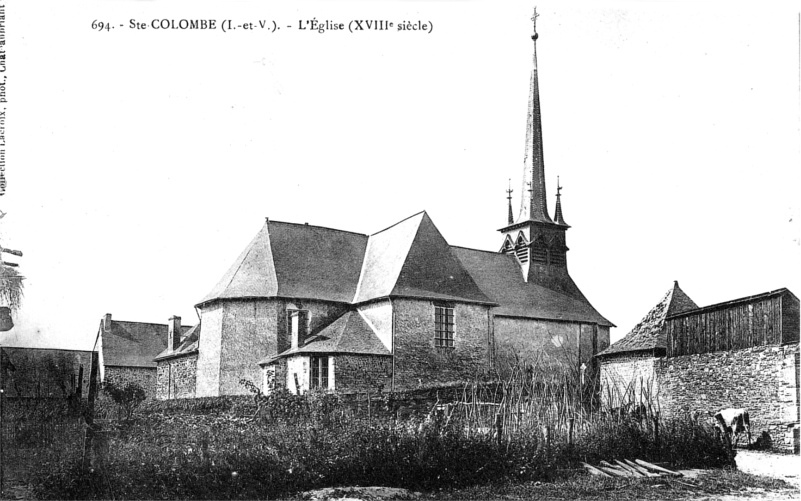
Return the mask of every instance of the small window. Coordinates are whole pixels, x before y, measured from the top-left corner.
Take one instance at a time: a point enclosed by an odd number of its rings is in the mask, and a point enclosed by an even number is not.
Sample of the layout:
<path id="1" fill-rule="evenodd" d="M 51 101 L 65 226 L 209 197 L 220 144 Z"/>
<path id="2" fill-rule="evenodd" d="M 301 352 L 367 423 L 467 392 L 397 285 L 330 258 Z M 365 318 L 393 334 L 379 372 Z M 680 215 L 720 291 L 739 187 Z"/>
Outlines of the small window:
<path id="1" fill-rule="evenodd" d="M 454 308 L 442 305 L 435 305 L 435 347 L 454 347 L 454 340 L 453 336 L 454 332 Z"/>
<path id="2" fill-rule="evenodd" d="M 317 388 L 328 389 L 328 356 L 319 356 L 315 357 L 311 357 L 311 379 L 310 384 L 311 388 Z"/>

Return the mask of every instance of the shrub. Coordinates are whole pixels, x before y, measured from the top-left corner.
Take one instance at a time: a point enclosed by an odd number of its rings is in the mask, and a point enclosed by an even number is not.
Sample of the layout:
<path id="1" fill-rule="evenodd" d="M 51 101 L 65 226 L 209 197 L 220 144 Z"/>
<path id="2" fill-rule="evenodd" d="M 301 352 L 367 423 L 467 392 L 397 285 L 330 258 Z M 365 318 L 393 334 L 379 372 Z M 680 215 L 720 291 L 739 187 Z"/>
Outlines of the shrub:
<path id="1" fill-rule="evenodd" d="M 146 398 L 146 392 L 142 387 L 135 383 L 129 382 L 122 387 L 110 382 L 103 385 L 103 391 L 110 397 L 112 401 L 120 407 L 124 412 L 126 419 L 131 419 L 134 411 Z"/>

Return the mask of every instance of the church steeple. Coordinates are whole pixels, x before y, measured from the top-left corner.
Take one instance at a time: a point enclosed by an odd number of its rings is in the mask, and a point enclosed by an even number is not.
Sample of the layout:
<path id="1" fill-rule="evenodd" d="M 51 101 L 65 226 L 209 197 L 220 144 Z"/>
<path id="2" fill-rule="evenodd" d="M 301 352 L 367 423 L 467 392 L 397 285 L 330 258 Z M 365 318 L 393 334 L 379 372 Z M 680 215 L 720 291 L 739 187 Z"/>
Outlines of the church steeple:
<path id="1" fill-rule="evenodd" d="M 517 222 L 532 221 L 547 223 L 553 222 L 548 213 L 544 169 L 542 132 L 542 128 L 538 81 L 538 72 L 536 48 L 536 43 L 538 36 L 536 29 L 536 20 L 538 16 L 535 9 L 532 19 L 534 32 L 531 38 L 533 42 L 533 67 L 531 72 L 530 91 L 526 137 L 526 151 L 524 159 L 524 183 L 528 184 L 529 200 L 522 199 L 520 213 Z"/>
<path id="2" fill-rule="evenodd" d="M 551 218 L 548 211 L 544 170 L 541 113 L 540 106 L 536 44 L 538 37 L 536 30 L 537 13 L 535 9 L 533 20 L 534 24 L 534 33 L 531 38 L 533 42 L 533 67 L 531 72 L 523 182 L 521 193 L 521 209 L 518 217 L 513 223 L 510 217 L 506 226 L 499 231 L 505 236 L 500 252 L 513 255 L 520 266 L 524 279 L 569 294 L 575 293 L 574 285 L 567 272 L 567 259 L 566 230 L 570 227 L 564 220 L 561 203 L 561 185 L 557 189 L 555 219 Z"/>

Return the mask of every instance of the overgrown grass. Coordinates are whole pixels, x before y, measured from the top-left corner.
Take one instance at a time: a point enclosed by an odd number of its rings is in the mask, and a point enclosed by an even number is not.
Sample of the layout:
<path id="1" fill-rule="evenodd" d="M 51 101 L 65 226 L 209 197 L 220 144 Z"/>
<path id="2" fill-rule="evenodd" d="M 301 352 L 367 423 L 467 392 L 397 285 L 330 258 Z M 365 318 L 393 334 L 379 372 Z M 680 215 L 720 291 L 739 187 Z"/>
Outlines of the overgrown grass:
<path id="1" fill-rule="evenodd" d="M 658 405 L 615 407 L 601 402 L 597 390 L 568 377 L 547 379 L 534 371 L 513 370 L 504 382 L 466 385 L 457 401 L 435 403 L 429 415 L 405 420 L 395 419 L 398 402 L 388 394 L 374 402 L 382 411 L 363 414 L 334 394 L 314 393 L 297 396 L 284 391 L 268 396 L 257 393 L 253 398 L 229 397 L 163 403 L 147 402 L 138 410 L 137 419 L 118 422 L 96 436 L 93 466 L 84 469 L 79 462 L 55 462 L 37 470 L 32 482 L 39 498 L 146 499 L 273 498 L 320 487 L 358 485 L 382 485 L 428 491 L 486 485 L 509 485 L 554 479 L 560 471 L 579 468 L 581 461 L 596 463 L 602 459 L 637 458 L 680 466 L 714 467 L 731 464 L 731 455 L 708 427 L 687 415 L 666 419 L 658 414 Z"/>
<path id="2" fill-rule="evenodd" d="M 618 501 L 633 500 L 680 500 L 730 495 L 741 496 L 754 496 L 780 492 L 788 495 L 797 494 L 798 490 L 781 480 L 747 474 L 730 468 L 709 470 L 694 478 L 650 478 L 644 479 L 604 478 L 594 477 L 577 472 L 570 472 L 548 483 L 538 482 L 506 482 L 455 489 L 446 489 L 424 494 L 423 499 L 446 500 L 506 499 L 549 500 L 603 500 L 614 499 Z"/>

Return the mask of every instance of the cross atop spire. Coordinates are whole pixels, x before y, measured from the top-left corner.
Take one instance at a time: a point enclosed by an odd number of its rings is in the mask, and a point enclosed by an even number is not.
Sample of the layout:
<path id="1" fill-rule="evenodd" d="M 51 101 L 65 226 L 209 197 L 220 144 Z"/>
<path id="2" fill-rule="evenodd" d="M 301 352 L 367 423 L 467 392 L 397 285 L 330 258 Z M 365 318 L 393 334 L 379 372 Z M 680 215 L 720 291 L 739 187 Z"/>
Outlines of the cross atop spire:
<path id="1" fill-rule="evenodd" d="M 524 183 L 530 183 L 530 193 L 529 200 L 522 199 L 520 215 L 517 222 L 530 221 L 553 223 L 548 213 L 547 205 L 543 155 L 542 130 L 539 94 L 536 49 L 536 42 L 538 35 L 536 28 L 536 20 L 539 16 L 535 9 L 532 18 L 534 32 L 531 38 L 534 42 L 533 61 L 533 68 L 531 74 L 529 107 L 526 140 L 526 149 L 524 161 Z"/>

